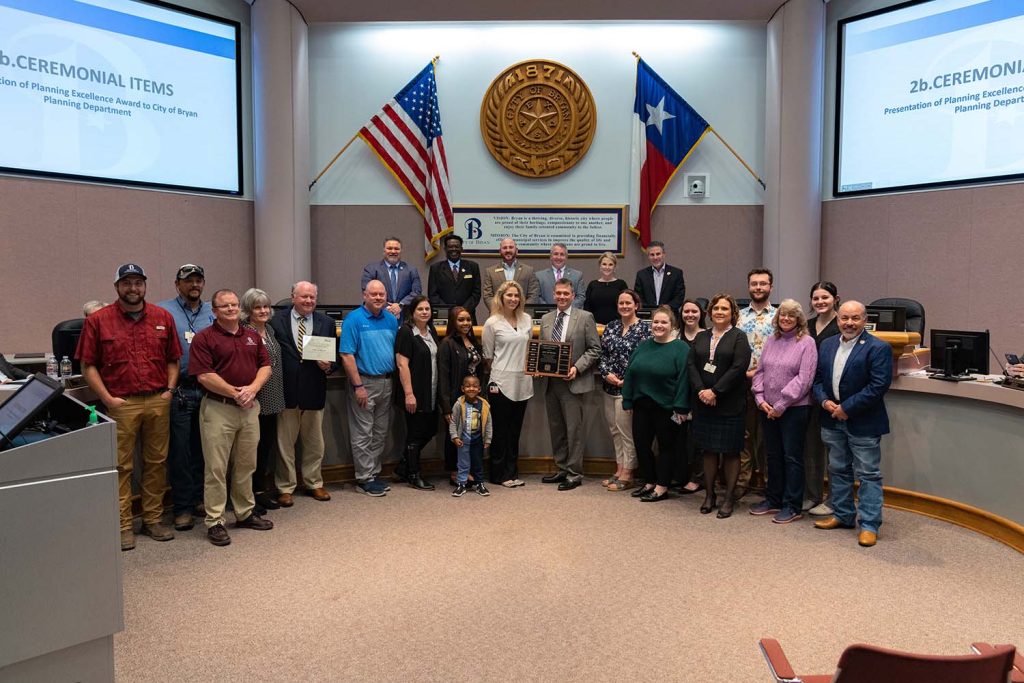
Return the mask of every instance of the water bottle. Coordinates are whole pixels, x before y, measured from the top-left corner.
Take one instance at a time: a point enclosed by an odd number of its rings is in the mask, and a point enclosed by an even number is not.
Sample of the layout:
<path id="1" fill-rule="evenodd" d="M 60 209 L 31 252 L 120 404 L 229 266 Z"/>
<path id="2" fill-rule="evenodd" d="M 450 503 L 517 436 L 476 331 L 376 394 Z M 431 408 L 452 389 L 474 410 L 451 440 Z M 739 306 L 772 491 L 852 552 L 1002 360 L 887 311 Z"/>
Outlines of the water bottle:
<path id="1" fill-rule="evenodd" d="M 46 373 L 48 377 L 54 380 L 59 380 L 58 371 L 58 363 L 56 359 L 52 354 L 47 354 Z"/>
<path id="2" fill-rule="evenodd" d="M 61 379 L 67 382 L 71 378 L 73 370 L 72 363 L 68 356 L 64 355 L 59 365 Z"/>

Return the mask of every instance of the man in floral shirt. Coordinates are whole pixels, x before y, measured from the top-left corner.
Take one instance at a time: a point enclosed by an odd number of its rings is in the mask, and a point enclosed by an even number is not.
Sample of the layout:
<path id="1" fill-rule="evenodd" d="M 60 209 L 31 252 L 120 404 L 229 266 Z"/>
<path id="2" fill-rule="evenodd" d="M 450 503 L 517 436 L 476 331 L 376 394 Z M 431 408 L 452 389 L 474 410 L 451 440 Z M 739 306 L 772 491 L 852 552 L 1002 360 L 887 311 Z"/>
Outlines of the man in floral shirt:
<path id="1" fill-rule="evenodd" d="M 751 362 L 747 372 L 748 390 L 766 340 L 773 331 L 772 321 L 777 309 L 769 302 L 773 281 L 772 271 L 762 267 L 751 270 L 748 274 L 748 290 L 751 304 L 739 311 L 738 327 L 746 333 L 751 349 Z M 747 399 L 745 427 L 746 431 L 744 448 L 741 454 L 741 469 L 736 489 L 738 500 L 751 488 L 763 488 L 766 468 L 763 440 L 756 402 L 751 394 Z M 757 477 L 753 476 L 755 469 L 758 473 Z"/>

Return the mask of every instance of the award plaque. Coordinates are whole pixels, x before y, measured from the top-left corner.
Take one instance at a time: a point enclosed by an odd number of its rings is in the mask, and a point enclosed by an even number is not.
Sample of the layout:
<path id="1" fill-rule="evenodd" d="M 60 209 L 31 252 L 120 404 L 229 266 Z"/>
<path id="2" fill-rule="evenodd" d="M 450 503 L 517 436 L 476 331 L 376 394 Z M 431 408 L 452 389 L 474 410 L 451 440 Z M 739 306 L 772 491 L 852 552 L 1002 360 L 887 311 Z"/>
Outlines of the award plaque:
<path id="1" fill-rule="evenodd" d="M 535 376 L 567 377 L 572 366 L 572 343 L 546 340 L 529 339 L 525 365 L 525 374 Z"/>

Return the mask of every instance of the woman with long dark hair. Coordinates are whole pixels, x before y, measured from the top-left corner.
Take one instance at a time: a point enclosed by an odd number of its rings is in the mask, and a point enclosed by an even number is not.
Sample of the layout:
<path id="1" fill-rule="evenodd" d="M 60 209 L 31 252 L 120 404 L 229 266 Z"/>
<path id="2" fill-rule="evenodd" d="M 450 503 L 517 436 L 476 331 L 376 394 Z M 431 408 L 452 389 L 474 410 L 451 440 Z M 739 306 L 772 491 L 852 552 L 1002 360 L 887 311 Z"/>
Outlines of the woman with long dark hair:
<path id="1" fill-rule="evenodd" d="M 830 516 L 834 511 L 825 499 L 824 488 L 827 460 L 827 449 L 821 439 L 820 422 L 821 406 L 812 401 L 808 423 L 804 452 L 805 486 L 803 508 L 813 516 Z M 841 301 L 836 284 L 829 281 L 820 281 L 811 286 L 810 293 L 810 304 L 815 317 L 807 321 L 808 333 L 819 349 L 825 339 L 840 333 L 838 325 L 837 312 Z"/>
<path id="2" fill-rule="evenodd" d="M 396 470 L 400 478 L 404 477 L 410 487 L 422 490 L 434 490 L 434 485 L 422 479 L 420 467 L 421 452 L 437 432 L 438 420 L 436 399 L 438 382 L 437 358 L 438 352 L 438 338 L 432 324 L 432 308 L 427 296 L 421 295 L 411 300 L 407 308 L 411 314 L 399 329 L 395 342 L 395 354 L 401 388 L 407 432 L 402 462 Z"/>
<path id="3" fill-rule="evenodd" d="M 482 352 L 482 348 L 474 333 L 472 316 L 468 310 L 460 305 L 450 308 L 445 337 L 441 343 L 438 352 L 438 406 L 448 425 L 451 421 L 453 406 L 462 393 L 461 388 L 464 377 L 472 375 L 481 379 L 481 387 L 486 386 Z M 445 439 L 444 466 L 450 475 L 449 484 L 456 487 L 457 449 L 450 439 Z"/>

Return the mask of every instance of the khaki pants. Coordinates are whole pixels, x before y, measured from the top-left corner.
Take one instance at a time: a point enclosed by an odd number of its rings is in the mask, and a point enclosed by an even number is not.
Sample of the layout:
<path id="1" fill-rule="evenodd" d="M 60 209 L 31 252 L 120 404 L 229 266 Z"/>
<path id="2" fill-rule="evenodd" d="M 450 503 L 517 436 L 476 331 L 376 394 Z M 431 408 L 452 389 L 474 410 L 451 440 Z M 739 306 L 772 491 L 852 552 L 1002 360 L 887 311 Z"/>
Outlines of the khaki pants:
<path id="1" fill-rule="evenodd" d="M 604 414 L 611 434 L 617 463 L 621 468 L 632 471 L 637 468 L 637 459 L 632 430 L 632 416 L 623 410 L 621 396 L 612 396 L 602 391 L 604 403 Z"/>
<path id="2" fill-rule="evenodd" d="M 323 484 L 321 468 L 325 448 L 322 428 L 323 410 L 284 409 L 278 416 L 278 446 L 280 455 L 275 472 L 275 483 L 279 493 L 293 493 L 297 485 L 295 462 L 295 444 L 298 437 L 302 439 L 302 453 L 301 472 L 303 485 L 308 489 L 322 488 Z"/>
<path id="3" fill-rule="evenodd" d="M 206 511 L 205 524 L 207 528 L 224 523 L 224 514 L 228 493 L 226 478 L 232 458 L 230 494 L 236 520 L 246 520 L 252 513 L 255 504 L 252 486 L 252 477 L 256 464 L 256 452 L 259 439 L 259 403 L 255 400 L 253 408 L 245 409 L 208 398 L 203 398 L 200 409 L 200 429 L 205 462 L 204 477 L 204 503 Z"/>
<path id="4" fill-rule="evenodd" d="M 740 454 L 740 472 L 737 485 L 741 489 L 760 489 L 765 486 L 766 460 L 763 429 L 760 417 L 763 413 L 758 408 L 752 392 L 748 390 L 745 417 L 745 438 L 744 447 Z"/>
<path id="5" fill-rule="evenodd" d="M 109 416 L 115 420 L 117 428 L 118 458 L 117 467 L 119 486 L 120 518 L 121 530 L 131 530 L 133 526 L 131 503 L 135 445 L 141 435 L 142 441 L 143 472 L 141 479 L 142 524 L 150 525 L 160 523 L 163 512 L 163 499 L 166 489 L 166 475 L 165 462 L 168 454 L 170 401 L 157 394 L 146 396 L 135 396 L 127 398 L 124 404 L 109 411 Z"/>

